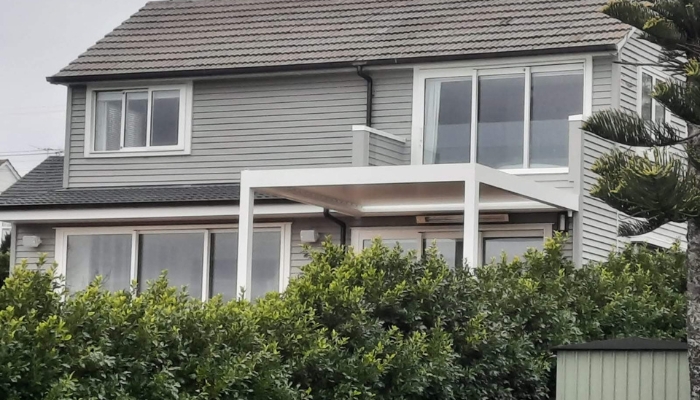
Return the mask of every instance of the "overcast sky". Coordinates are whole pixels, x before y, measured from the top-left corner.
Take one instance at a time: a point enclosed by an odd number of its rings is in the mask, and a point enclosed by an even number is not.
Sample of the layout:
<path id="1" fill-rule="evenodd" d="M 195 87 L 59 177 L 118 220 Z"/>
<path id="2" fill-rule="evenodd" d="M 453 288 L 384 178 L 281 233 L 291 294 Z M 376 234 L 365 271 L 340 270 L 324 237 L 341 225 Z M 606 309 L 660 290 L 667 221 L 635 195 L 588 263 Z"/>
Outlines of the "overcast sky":
<path id="1" fill-rule="evenodd" d="M 64 86 L 48 84 L 45 78 L 55 73 L 143 6 L 147 0 L 2 0 L 3 9 L 0 15 L 0 159 L 9 158 L 20 174 L 26 173 L 44 159 L 45 155 L 22 155 L 21 153 L 34 152 L 43 148 L 60 149 L 64 148 L 66 90 Z"/>

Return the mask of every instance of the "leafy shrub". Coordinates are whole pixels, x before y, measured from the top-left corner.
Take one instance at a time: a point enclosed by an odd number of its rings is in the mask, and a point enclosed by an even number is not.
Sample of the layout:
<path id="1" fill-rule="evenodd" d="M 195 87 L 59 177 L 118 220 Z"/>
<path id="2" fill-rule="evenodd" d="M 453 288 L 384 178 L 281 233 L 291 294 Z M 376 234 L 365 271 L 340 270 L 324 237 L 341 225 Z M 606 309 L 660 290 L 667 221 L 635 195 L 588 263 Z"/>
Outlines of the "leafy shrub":
<path id="1" fill-rule="evenodd" d="M 543 252 L 532 251 L 510 263 L 503 260 L 471 271 L 463 269 L 452 271 L 433 248 L 420 261 L 377 243 L 358 255 L 327 243 L 322 251 L 313 253 L 302 277 L 291 281 L 284 294 L 271 294 L 253 304 L 245 301 L 224 302 L 219 298 L 203 303 L 169 286 L 163 277 L 138 296 L 126 291 L 111 293 L 101 290 L 99 279 L 85 290 L 68 296 L 53 272 L 37 273 L 19 267 L 0 290 L 0 398 L 5 399 L 323 399 L 546 399 L 551 394 L 554 361 L 550 348 L 564 343 L 631 335 L 684 338 L 684 261 L 677 248 L 663 253 L 632 247 L 601 262 L 578 269 L 563 257 L 563 237 L 550 241 Z"/>

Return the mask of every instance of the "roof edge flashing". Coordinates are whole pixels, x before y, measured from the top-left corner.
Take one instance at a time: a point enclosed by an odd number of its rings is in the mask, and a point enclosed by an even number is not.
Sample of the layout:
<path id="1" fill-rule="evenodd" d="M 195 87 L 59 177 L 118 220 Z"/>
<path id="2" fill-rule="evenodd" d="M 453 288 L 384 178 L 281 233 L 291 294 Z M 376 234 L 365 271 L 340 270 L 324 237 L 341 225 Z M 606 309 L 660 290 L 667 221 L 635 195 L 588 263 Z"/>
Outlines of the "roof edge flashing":
<path id="1" fill-rule="evenodd" d="M 224 76 L 262 73 L 313 71 L 320 69 L 356 68 L 359 64 L 367 67 L 378 66 L 405 65 L 432 62 L 441 62 L 507 58 L 511 57 L 606 52 L 614 52 L 618 51 L 617 42 L 607 44 L 582 46 L 578 47 L 560 47 L 541 49 L 504 52 L 482 53 L 435 56 L 396 58 L 380 59 L 362 61 L 354 60 L 339 62 L 294 64 L 271 66 L 245 67 L 235 68 L 221 68 L 170 70 L 127 73 L 98 73 L 79 75 L 62 75 L 63 70 L 45 79 L 52 84 L 84 84 L 92 82 L 139 80 L 156 79 L 179 78 L 219 78 Z"/>

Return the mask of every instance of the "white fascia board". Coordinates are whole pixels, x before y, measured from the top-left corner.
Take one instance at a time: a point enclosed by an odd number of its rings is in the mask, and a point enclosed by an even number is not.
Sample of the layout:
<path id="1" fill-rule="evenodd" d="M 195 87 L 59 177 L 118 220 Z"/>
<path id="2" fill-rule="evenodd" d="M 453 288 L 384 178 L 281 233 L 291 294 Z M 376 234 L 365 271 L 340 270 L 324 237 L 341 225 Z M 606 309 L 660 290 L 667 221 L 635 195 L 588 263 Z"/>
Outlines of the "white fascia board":
<path id="1" fill-rule="evenodd" d="M 27 223 L 81 221 L 112 221 L 135 220 L 176 220 L 198 218 L 221 217 L 238 217 L 240 210 L 239 205 L 219 205 L 215 206 L 129 207 L 117 208 L 99 208 L 32 210 L 16 210 L 0 211 L 0 220 L 16 223 Z M 299 204 L 274 205 L 263 204 L 255 206 L 255 216 L 310 215 L 323 213 L 322 207 Z"/>
<path id="2" fill-rule="evenodd" d="M 20 174 L 19 174 L 9 160 L 7 160 L 1 164 L 0 163 L 0 167 L 6 167 L 9 171 L 14 177 L 15 178 L 15 182 L 21 178 Z"/>
<path id="3" fill-rule="evenodd" d="M 467 182 L 474 172 L 474 164 L 441 164 L 439 165 L 416 165 L 352 167 L 318 168 L 295 169 L 261 170 L 244 170 L 241 174 L 242 183 L 254 189 L 319 186 L 367 185 L 376 184 L 428 183 L 437 182 Z"/>
<path id="4" fill-rule="evenodd" d="M 575 211 L 579 211 L 579 198 L 576 193 L 554 188 L 540 183 L 514 176 L 492 168 L 476 164 L 475 168 L 477 180 L 481 183 L 513 193 L 527 198 L 533 200 L 559 208 Z"/>

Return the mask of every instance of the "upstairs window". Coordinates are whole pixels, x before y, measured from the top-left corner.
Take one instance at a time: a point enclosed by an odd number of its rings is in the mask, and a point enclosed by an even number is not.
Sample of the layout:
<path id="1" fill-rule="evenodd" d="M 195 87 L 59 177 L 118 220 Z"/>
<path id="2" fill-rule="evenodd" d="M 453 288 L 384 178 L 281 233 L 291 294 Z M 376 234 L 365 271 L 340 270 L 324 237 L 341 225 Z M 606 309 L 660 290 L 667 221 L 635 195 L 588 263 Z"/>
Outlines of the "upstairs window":
<path id="1" fill-rule="evenodd" d="M 160 86 L 146 88 L 114 89 L 88 89 L 88 98 L 92 107 L 88 115 L 91 119 L 89 140 L 86 144 L 86 155 L 102 156 L 147 155 L 143 153 L 166 154 L 176 154 L 185 152 L 188 148 L 187 109 L 188 86 L 184 85 Z"/>
<path id="2" fill-rule="evenodd" d="M 570 116 L 583 114 L 584 92 L 583 64 L 565 64 L 529 67 L 496 69 L 445 70 L 442 77 L 440 71 L 430 71 L 425 74 L 424 87 L 422 154 L 424 164 L 467 163 L 475 159 L 478 163 L 500 169 L 545 168 L 568 167 L 568 122 Z"/>
<path id="3" fill-rule="evenodd" d="M 660 82 L 661 78 L 654 74 L 649 70 L 640 68 L 639 78 L 640 80 L 640 86 L 638 106 L 639 113 L 645 121 L 659 123 L 665 122 L 666 118 L 666 111 L 664 106 L 660 103 L 653 99 L 651 95 L 656 84 Z"/>

